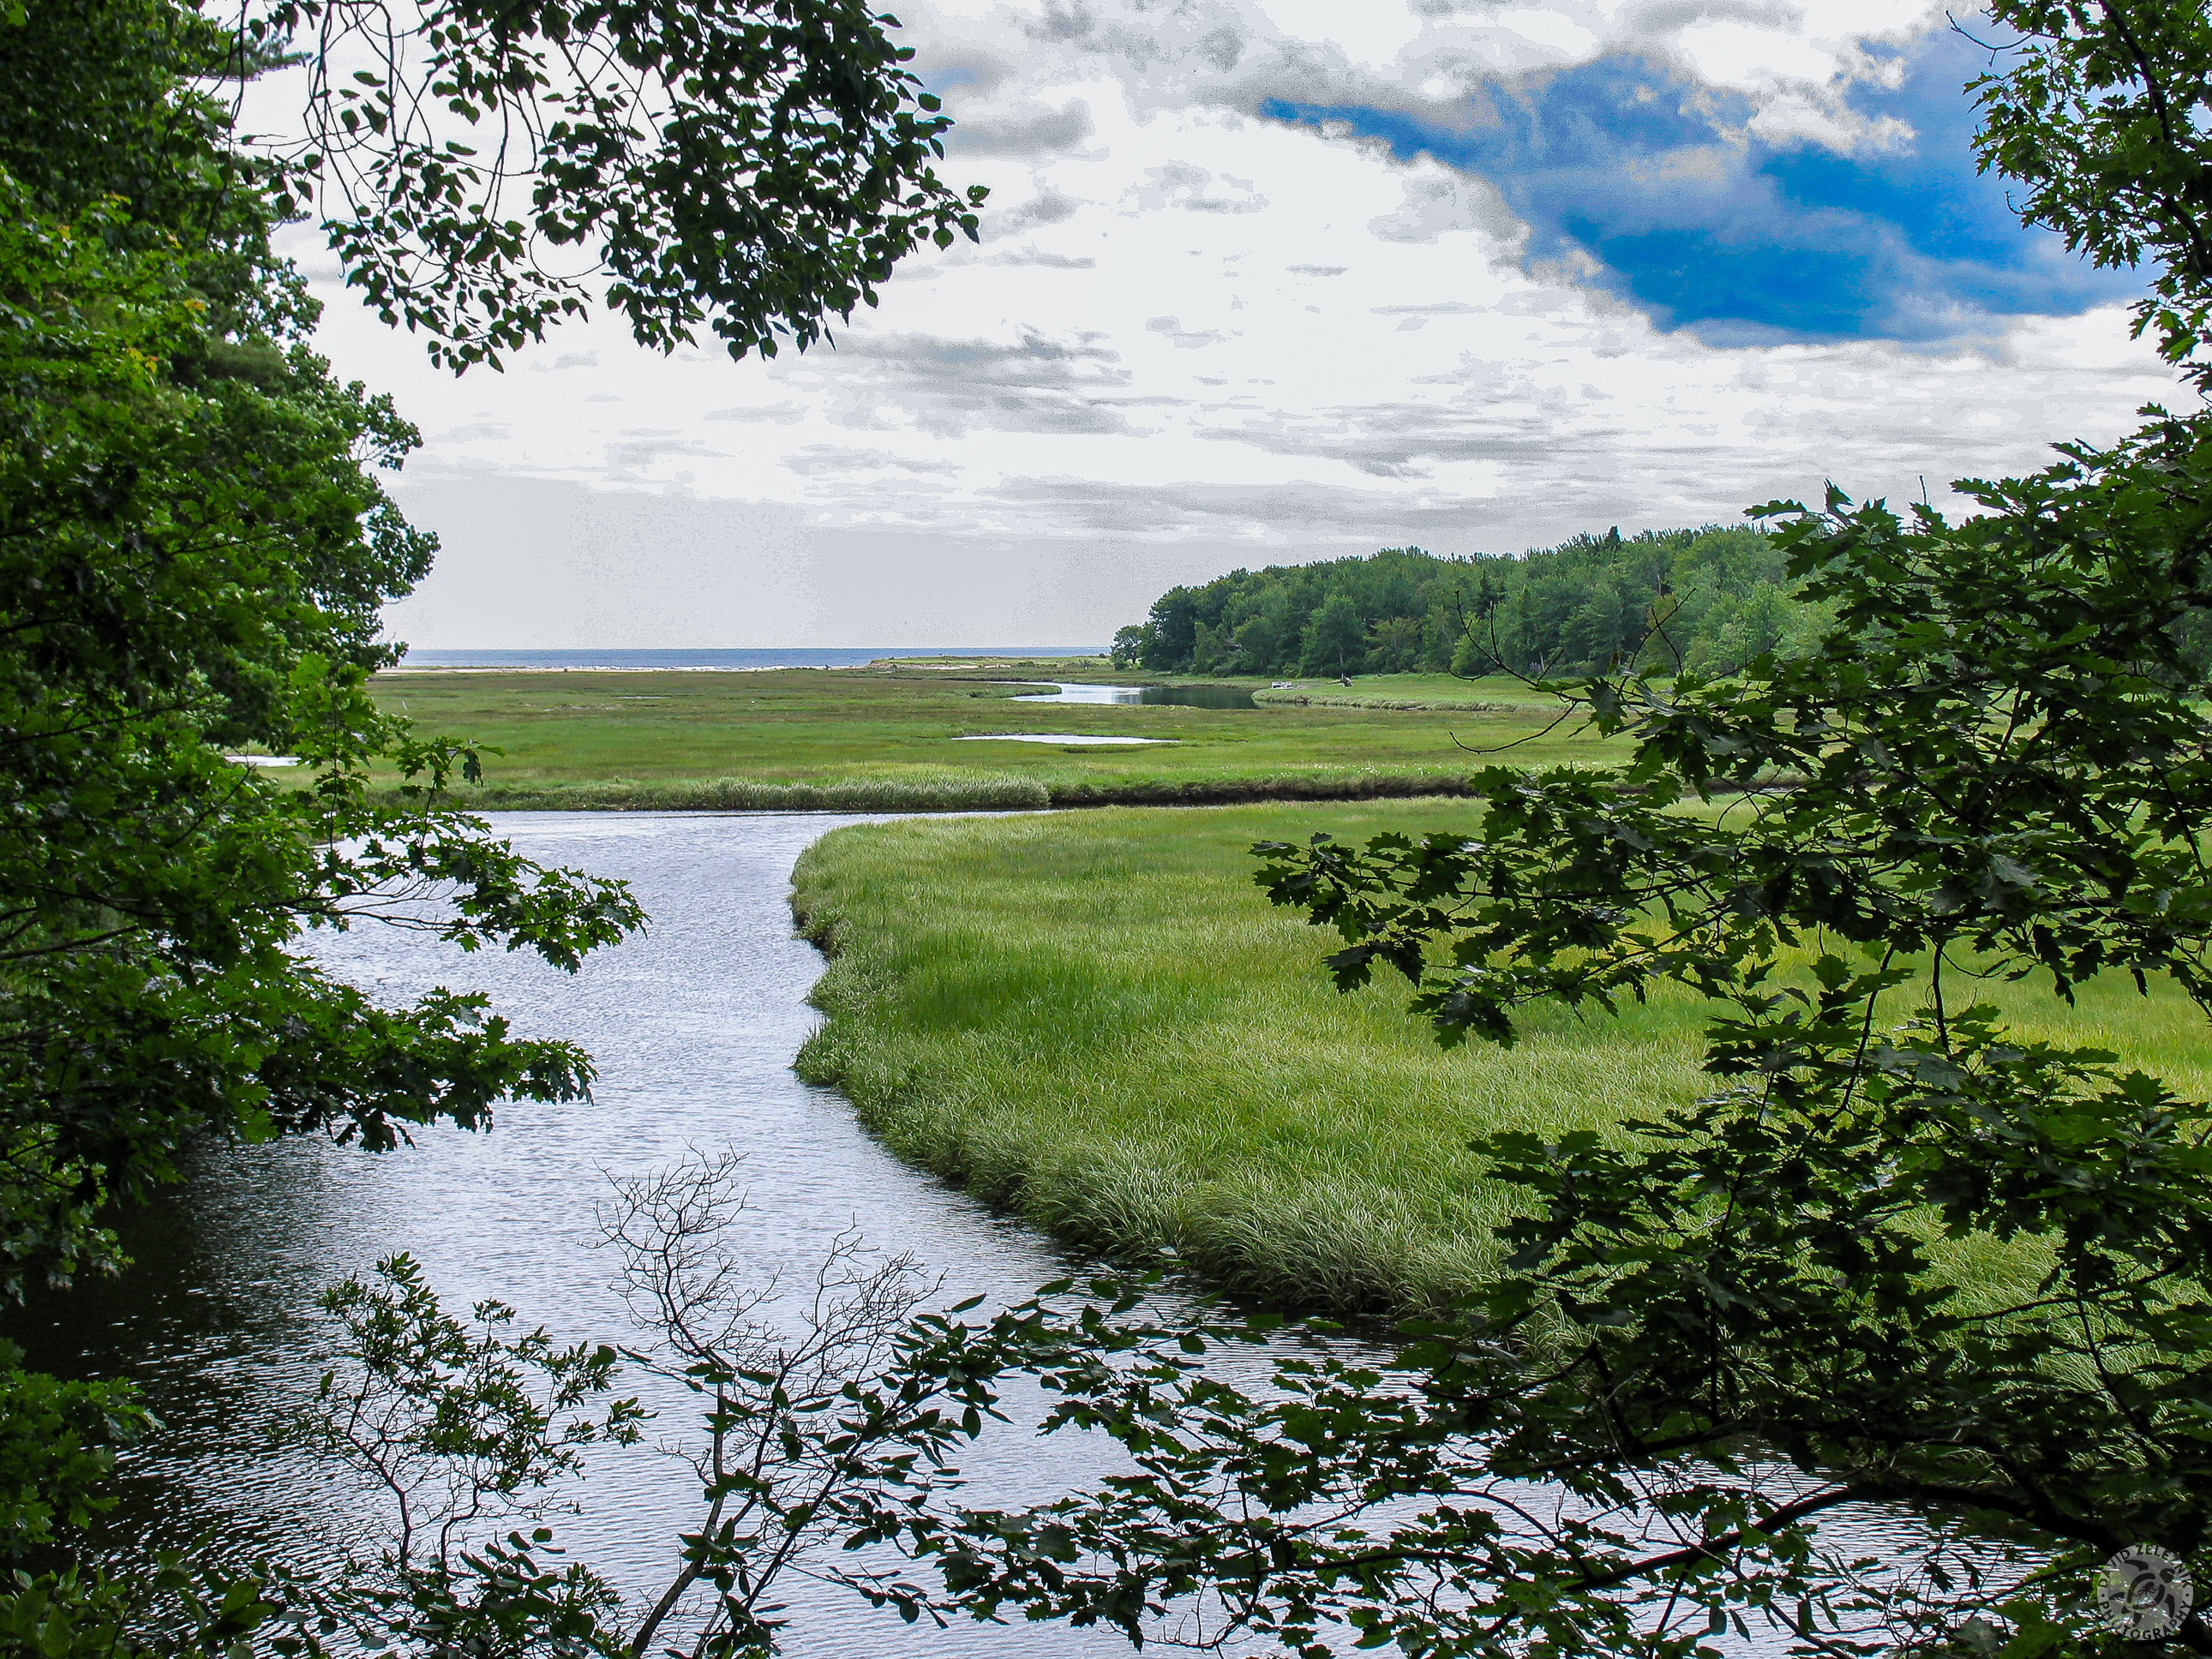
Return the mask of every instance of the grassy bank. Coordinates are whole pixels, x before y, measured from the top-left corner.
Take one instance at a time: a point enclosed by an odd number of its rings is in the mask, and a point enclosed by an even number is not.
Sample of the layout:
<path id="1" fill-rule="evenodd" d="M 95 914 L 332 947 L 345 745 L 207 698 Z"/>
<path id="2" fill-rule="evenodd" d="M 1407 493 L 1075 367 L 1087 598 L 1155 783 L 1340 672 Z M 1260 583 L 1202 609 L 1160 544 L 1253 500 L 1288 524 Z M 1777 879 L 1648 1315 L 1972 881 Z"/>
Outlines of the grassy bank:
<path id="1" fill-rule="evenodd" d="M 1441 1051 L 1405 1012 L 1401 983 L 1339 997 L 1316 964 L 1334 939 L 1267 904 L 1250 882 L 1250 841 L 1472 825 L 1477 808 L 1453 800 L 1370 805 L 1249 806 L 1172 813 L 1124 809 L 1073 816 L 907 823 L 845 829 L 821 841 L 799 864 L 795 901 L 805 927 L 836 954 L 816 996 L 828 1019 L 799 1056 L 802 1075 L 846 1091 L 867 1124 L 900 1153 L 1066 1241 L 1127 1257 L 1171 1247 L 1215 1282 L 1276 1302 L 1337 1312 L 1407 1310 L 1448 1300 L 1481 1270 L 1500 1202 L 1463 1148 L 1490 1128 L 1599 1127 L 1690 1097 L 1703 1084 L 1695 1066 L 1701 1011 L 1686 998 L 1662 999 L 1615 1022 L 1537 1013 L 1517 1048 Z M 2030 1033 L 2071 1042 L 2105 1041 L 2198 1099 L 2212 1088 L 2212 1046 L 2201 1016 L 2179 998 L 2099 983 L 2073 1011 L 2027 986 L 2001 989 Z"/>
<path id="2" fill-rule="evenodd" d="M 425 731 L 449 733 L 500 749 L 469 800 L 485 808 L 889 810 L 1400 798 L 1455 791 L 1480 758 L 1459 745 L 1489 748 L 1529 737 L 1553 715 L 1507 684 L 1440 682 L 1486 708 L 1430 707 L 1436 689 L 1419 677 L 1375 677 L 1325 691 L 1374 699 L 1374 705 L 1309 703 L 1230 710 L 1170 706 L 1034 705 L 1015 700 L 1026 687 L 989 683 L 995 677 L 1023 674 L 1139 683 L 1162 676 L 1117 676 L 1097 665 L 959 663 L 862 670 L 792 670 L 762 672 L 406 672 L 377 677 L 374 695 Z M 1524 764 L 1589 757 L 1598 746 L 1563 732 L 1513 750 Z M 1153 745 L 1100 746 L 975 739 L 1024 732 L 1165 739 Z M 1266 682 L 1236 682 L 1266 695 Z"/>
<path id="3" fill-rule="evenodd" d="M 1255 703 L 1272 708 L 1302 707 L 1410 712 L 1434 711 L 1511 715 L 1537 706 L 1540 702 L 1518 683 L 1500 678 L 1471 681 L 1444 675 L 1359 676 L 1349 687 L 1333 678 L 1273 684 L 1253 692 Z"/>

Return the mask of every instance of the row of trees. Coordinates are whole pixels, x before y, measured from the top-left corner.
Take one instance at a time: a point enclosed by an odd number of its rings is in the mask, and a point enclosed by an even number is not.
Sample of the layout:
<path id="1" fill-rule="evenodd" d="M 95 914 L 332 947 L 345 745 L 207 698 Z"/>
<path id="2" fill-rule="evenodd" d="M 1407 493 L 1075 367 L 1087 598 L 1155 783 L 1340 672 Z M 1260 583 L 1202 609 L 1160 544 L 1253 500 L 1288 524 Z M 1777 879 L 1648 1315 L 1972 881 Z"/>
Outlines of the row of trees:
<path id="1" fill-rule="evenodd" d="M 1601 671 L 1618 661 L 1730 673 L 1765 651 L 1793 649 L 1817 632 L 1825 617 L 1798 597 L 1784 554 L 1758 529 L 1711 526 L 1702 530 L 1647 531 L 1624 538 L 1617 528 L 1518 556 L 1441 557 L 1412 547 L 1310 565 L 1236 571 L 1202 586 L 1174 587 L 1152 605 L 1147 622 L 1119 631 L 1112 652 L 1116 664 L 1176 673 L 1274 675 L 1428 672 L 1476 676 L 1501 670 L 1525 675 Z"/>

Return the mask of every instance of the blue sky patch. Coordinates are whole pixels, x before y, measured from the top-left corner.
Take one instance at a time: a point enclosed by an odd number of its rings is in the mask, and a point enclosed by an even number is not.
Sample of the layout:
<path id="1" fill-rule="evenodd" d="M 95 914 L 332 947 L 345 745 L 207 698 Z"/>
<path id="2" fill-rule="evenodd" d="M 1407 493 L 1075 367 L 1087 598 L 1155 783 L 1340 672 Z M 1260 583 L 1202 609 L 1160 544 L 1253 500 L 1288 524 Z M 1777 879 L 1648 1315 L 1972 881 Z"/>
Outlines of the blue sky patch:
<path id="1" fill-rule="evenodd" d="M 1986 53 L 1945 30 L 1916 42 L 1900 88 L 1858 87 L 1851 98 L 1859 112 L 1903 118 L 1917 135 L 1905 149 L 1844 157 L 1813 143 L 1770 144 L 1745 134 L 1748 102 L 1682 81 L 1640 59 L 1614 58 L 1492 90 L 1462 126 L 1434 126 L 1394 110 L 1269 102 L 1261 113 L 1291 125 L 1345 124 L 1406 159 L 1422 153 L 1492 182 L 1534 230 L 1531 252 L 1540 258 L 1579 246 L 1604 264 L 1608 285 L 1668 328 L 1687 327 L 1714 343 L 1802 338 L 1947 339 L 2010 313 L 2070 314 L 2142 292 L 2141 274 L 2094 270 L 2048 232 L 2022 227 L 2008 203 L 2006 180 L 1976 175 L 1970 145 L 1975 115 L 1962 85 L 1987 65 Z"/>

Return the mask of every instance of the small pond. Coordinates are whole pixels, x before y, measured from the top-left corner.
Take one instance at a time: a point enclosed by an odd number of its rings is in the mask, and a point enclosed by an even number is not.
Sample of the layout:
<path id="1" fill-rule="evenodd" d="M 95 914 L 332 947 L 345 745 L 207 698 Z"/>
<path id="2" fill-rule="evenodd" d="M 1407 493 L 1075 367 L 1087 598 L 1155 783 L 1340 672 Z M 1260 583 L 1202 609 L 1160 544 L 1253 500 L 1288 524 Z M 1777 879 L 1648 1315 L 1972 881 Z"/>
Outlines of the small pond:
<path id="1" fill-rule="evenodd" d="M 1126 706 L 1137 705 L 1164 705 L 1217 709 L 1253 709 L 1258 707 L 1249 690 L 1228 685 L 1164 686 L 1158 685 L 1129 686 L 1099 684 L 1054 682 L 1053 690 L 1026 695 L 1015 700 L 1024 702 Z"/>

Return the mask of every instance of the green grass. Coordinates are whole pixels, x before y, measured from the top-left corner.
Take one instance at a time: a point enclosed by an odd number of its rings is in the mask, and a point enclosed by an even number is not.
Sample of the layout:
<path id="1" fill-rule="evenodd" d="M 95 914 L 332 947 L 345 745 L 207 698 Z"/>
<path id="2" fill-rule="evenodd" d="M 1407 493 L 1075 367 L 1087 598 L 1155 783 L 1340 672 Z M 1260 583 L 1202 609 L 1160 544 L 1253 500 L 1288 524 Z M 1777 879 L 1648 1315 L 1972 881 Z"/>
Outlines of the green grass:
<path id="1" fill-rule="evenodd" d="M 1470 712 L 1514 714 L 1543 706 L 1543 702 L 1517 683 L 1500 678 L 1468 681 L 1446 675 L 1406 674 L 1358 677 L 1349 687 L 1333 678 L 1273 683 L 1254 692 L 1255 701 L 1267 707 L 1309 707 L 1373 710 Z"/>
<path id="2" fill-rule="evenodd" d="M 840 830 L 800 860 L 794 902 L 808 930 L 835 953 L 816 996 L 827 1020 L 800 1054 L 802 1075 L 844 1091 L 867 1124 L 898 1152 L 1069 1243 L 1127 1258 L 1171 1249 L 1212 1282 L 1275 1304 L 1337 1313 L 1401 1313 L 1447 1303 L 1481 1274 L 1503 1200 L 1464 1149 L 1477 1133 L 1517 1126 L 1551 1133 L 1654 1112 L 1698 1093 L 1699 1006 L 1678 994 L 1609 1021 L 1539 1012 L 1516 1048 L 1438 1049 L 1395 981 L 1340 997 L 1317 964 L 1334 939 L 1267 903 L 1250 882 L 1252 840 L 1473 825 L 1478 808 L 1463 801 L 1271 805 L 901 823 Z M 2212 1089 L 2212 1030 L 2185 1000 L 2110 982 L 2087 987 L 2076 1010 L 2023 985 L 1996 994 L 2028 1034 L 2114 1047 L 2197 1099 Z M 2019 1261 L 1958 1257 L 1962 1279 L 2014 1279 Z"/>
<path id="3" fill-rule="evenodd" d="M 1413 676 L 1361 678 L 1352 693 L 1385 702 L 1432 699 L 1444 691 L 1496 705 L 1481 710 L 1293 706 L 1228 711 L 1160 706 L 1024 705 L 1010 701 L 1021 688 L 987 683 L 1021 673 L 1135 683 L 1164 677 L 1115 674 L 1097 664 L 960 663 L 933 668 L 902 664 L 890 670 L 795 670 L 758 672 L 388 672 L 373 682 L 378 700 L 428 732 L 449 734 L 500 748 L 471 802 L 489 807 L 897 810 L 1413 796 L 1455 791 L 1481 757 L 1458 746 L 1490 747 L 1529 736 L 1554 715 L 1510 684 Z M 1173 739 L 1173 746 L 1107 748 L 959 741 L 968 736 L 1036 731 Z M 1603 746 L 1562 731 L 1511 751 L 1522 764 L 1591 757 Z M 1224 682 L 1264 690 L 1267 681 Z"/>

